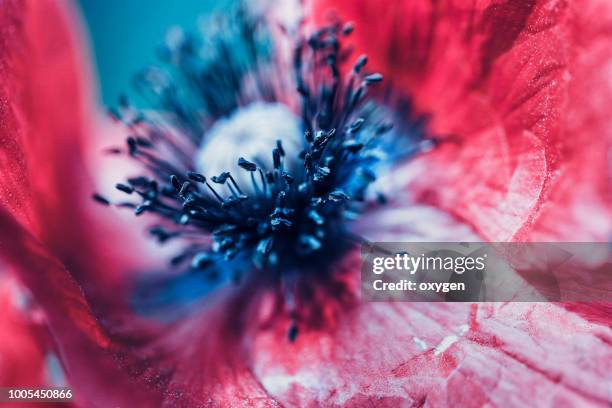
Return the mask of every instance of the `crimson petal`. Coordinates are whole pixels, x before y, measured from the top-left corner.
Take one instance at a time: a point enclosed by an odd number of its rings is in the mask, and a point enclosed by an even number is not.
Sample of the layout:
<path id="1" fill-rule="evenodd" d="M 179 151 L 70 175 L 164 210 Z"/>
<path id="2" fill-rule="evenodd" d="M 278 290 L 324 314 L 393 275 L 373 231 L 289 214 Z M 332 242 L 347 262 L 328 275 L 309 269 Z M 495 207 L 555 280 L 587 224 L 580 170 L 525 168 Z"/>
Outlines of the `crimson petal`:
<path id="1" fill-rule="evenodd" d="M 612 57 L 609 52 L 612 9 L 608 2 L 595 0 L 578 5 L 556 0 L 516 1 L 390 1 L 383 6 L 377 1 L 358 0 L 351 2 L 315 2 L 314 13 L 319 19 L 326 7 L 336 7 L 342 17 L 356 21 L 356 44 L 370 55 L 372 69 L 383 72 L 390 81 L 414 97 L 417 108 L 432 115 L 432 134 L 447 136 L 447 143 L 418 162 L 426 176 L 412 188 L 421 191 L 421 199 L 439 206 L 466 220 L 489 240 L 607 240 L 612 230 L 612 194 L 610 189 L 608 156 L 612 143 L 610 113 L 612 89 L 609 73 Z"/>
<path id="2" fill-rule="evenodd" d="M 92 217 L 91 181 L 88 175 L 85 153 L 95 134 L 90 72 L 77 24 L 78 19 L 69 3 L 44 0 L 40 1 L 9 0 L 3 3 L 0 20 L 0 206 L 10 213 L 68 267 L 75 277 L 110 281 L 115 276 L 119 259 L 103 243 L 109 241 L 109 229 Z M 4 239 L 12 239 L 5 235 L 5 229 L 0 226 L 0 235 Z"/>
<path id="3" fill-rule="evenodd" d="M 0 277 L 0 330 L 3 334 L 3 339 L 0 345 L 0 384 L 7 387 L 30 387 L 47 385 L 45 380 L 44 351 L 37 340 L 37 326 L 29 321 L 24 312 L 17 306 L 19 301 L 16 283 L 5 275 Z"/>
<path id="4" fill-rule="evenodd" d="M 88 105 L 91 100 L 86 84 L 89 79 L 72 25 L 77 21 L 67 2 L 46 1 L 26 1 L 10 0 L 2 3 L 0 14 L 0 181 L 0 254 L 7 263 L 4 269 L 16 272 L 43 310 L 59 355 L 71 383 L 83 397 L 89 393 L 112 405 L 147 400 L 155 397 L 155 391 L 139 391 L 117 361 L 121 356 L 124 366 L 130 358 L 123 345 L 116 345 L 92 312 L 74 275 L 82 276 L 93 269 L 114 271 L 114 264 L 102 262 L 104 255 L 95 250 L 91 223 L 87 221 L 85 200 L 89 201 L 86 184 L 83 148 L 91 124 Z M 106 395 L 111 384 L 120 388 L 118 394 Z"/>
<path id="5" fill-rule="evenodd" d="M 302 333 L 293 344 L 286 340 L 286 322 L 279 321 L 275 326 L 260 331 L 255 338 L 253 370 L 268 393 L 282 404 L 292 406 L 421 406 L 425 405 L 480 407 L 484 405 L 505 406 L 607 406 L 609 399 L 608 385 L 612 377 L 612 331 L 609 327 L 595 325 L 555 304 L 535 303 L 374 303 L 362 304 L 324 330 L 313 330 Z M 345 260 L 348 271 L 358 269 L 360 255 L 358 251 Z"/>

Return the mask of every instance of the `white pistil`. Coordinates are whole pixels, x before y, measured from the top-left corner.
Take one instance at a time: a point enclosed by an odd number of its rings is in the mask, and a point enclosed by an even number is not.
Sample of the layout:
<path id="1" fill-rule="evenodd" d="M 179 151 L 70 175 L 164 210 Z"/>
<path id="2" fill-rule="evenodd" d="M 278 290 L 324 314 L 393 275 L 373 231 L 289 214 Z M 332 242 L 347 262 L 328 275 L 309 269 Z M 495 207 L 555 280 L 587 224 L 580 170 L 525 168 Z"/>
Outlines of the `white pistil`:
<path id="1" fill-rule="evenodd" d="M 300 119 L 284 105 L 279 103 L 270 103 L 256 102 L 239 110 L 229 118 L 222 119 L 216 122 L 204 137 L 205 143 L 200 148 L 196 155 L 196 168 L 208 178 L 229 170 L 241 187 L 248 190 L 251 185 L 250 175 L 236 165 L 240 156 L 267 169 L 272 169 L 272 151 L 276 146 L 276 141 L 281 139 L 286 155 L 286 161 L 285 168 L 291 172 L 293 162 L 303 147 L 303 132 L 300 125 Z"/>

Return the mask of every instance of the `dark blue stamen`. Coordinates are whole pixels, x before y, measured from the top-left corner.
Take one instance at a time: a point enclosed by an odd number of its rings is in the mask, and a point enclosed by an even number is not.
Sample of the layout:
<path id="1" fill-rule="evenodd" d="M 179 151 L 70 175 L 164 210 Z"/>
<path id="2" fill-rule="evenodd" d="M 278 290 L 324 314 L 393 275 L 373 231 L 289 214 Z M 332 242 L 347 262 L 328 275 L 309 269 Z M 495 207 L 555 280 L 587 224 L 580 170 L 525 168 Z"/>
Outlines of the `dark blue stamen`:
<path id="1" fill-rule="evenodd" d="M 364 80 L 366 84 L 371 84 L 381 82 L 383 78 L 381 74 L 377 73 L 375 73 L 365 77 Z"/>
<path id="2" fill-rule="evenodd" d="M 104 205 L 109 205 L 111 204 L 109 200 L 97 193 L 92 195 L 92 198 L 97 202 Z"/>
<path id="3" fill-rule="evenodd" d="M 294 342 L 297 338 L 299 331 L 297 324 L 294 321 L 289 328 L 288 332 L 287 333 L 288 339 L 290 342 Z"/>
<path id="4" fill-rule="evenodd" d="M 360 73 L 363 67 L 367 64 L 368 58 L 366 55 L 361 55 L 358 59 L 353 68 L 354 72 L 358 74 L 359 73 Z"/>
<path id="5" fill-rule="evenodd" d="M 119 190 L 128 194 L 132 194 L 134 190 L 134 188 L 130 186 L 123 184 L 119 183 L 114 187 Z"/>
<path id="6" fill-rule="evenodd" d="M 198 173 L 189 171 L 187 174 L 188 178 L 196 182 L 203 183 L 207 182 L 206 181 L 206 178 L 202 175 Z"/>
<path id="7" fill-rule="evenodd" d="M 211 177 L 211 180 L 216 183 L 220 184 L 224 184 L 228 178 L 229 178 L 230 174 L 229 172 L 224 172 L 220 174 L 221 175 Z"/>
<path id="8" fill-rule="evenodd" d="M 281 154 L 279 155 L 283 157 L 285 156 L 285 152 L 282 145 L 282 141 L 281 140 L 277 140 L 276 144 L 278 152 Z"/>
<path id="9" fill-rule="evenodd" d="M 275 149 L 277 148 L 273 149 L 273 165 L 275 169 L 279 169 L 281 166 L 281 155 L 279 149 Z"/>
<path id="10" fill-rule="evenodd" d="M 257 167 L 255 163 L 250 162 L 245 159 L 241 157 L 238 162 L 238 165 L 242 168 L 248 171 L 253 172 L 257 170 Z"/>
<path id="11" fill-rule="evenodd" d="M 172 187 L 176 190 L 180 190 L 181 186 L 181 184 L 177 176 L 173 174 L 174 175 L 170 175 L 170 182 Z"/>
<path id="12" fill-rule="evenodd" d="M 149 206 L 144 204 L 142 205 L 137 206 L 135 210 L 134 211 L 135 215 L 138 216 L 145 212 L 149 207 Z"/>

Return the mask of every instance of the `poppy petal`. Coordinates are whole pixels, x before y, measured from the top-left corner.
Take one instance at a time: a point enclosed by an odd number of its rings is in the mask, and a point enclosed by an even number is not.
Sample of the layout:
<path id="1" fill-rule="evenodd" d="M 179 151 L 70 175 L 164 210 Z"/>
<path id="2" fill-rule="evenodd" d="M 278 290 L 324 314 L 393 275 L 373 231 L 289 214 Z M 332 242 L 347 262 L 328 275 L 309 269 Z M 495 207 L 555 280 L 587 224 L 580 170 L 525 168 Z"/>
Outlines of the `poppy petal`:
<path id="1" fill-rule="evenodd" d="M 610 40 L 611 8 L 605 1 L 591 1 L 583 7 L 556 0 L 525 2 L 479 2 L 445 1 L 387 2 L 384 7 L 375 1 L 360 0 L 352 2 L 314 2 L 314 17 L 321 18 L 326 8 L 335 7 L 343 18 L 356 21 L 355 40 L 358 47 L 370 55 L 372 69 L 383 72 L 394 85 L 414 97 L 415 105 L 420 111 L 431 114 L 431 133 L 445 137 L 445 144 L 415 163 L 427 176 L 411 187 L 421 192 L 421 200 L 438 205 L 472 224 L 481 234 L 491 240 L 555 239 L 560 240 L 605 240 L 612 229 L 608 155 L 611 144 L 609 110 L 612 95 L 607 67 L 612 60 L 606 49 Z"/>
<path id="2" fill-rule="evenodd" d="M 0 384 L 5 387 L 30 387 L 46 385 L 44 359 L 45 361 L 44 351 L 39 341 L 40 333 L 37 333 L 36 326 L 18 305 L 20 301 L 20 295 L 17 288 L 17 284 L 4 274 L 0 279 L 0 330 L 3 334 L 3 340 L 0 344 Z"/>
<path id="3" fill-rule="evenodd" d="M 131 364 L 136 364 L 134 356 L 128 352 L 128 345 L 114 339 L 100 323 L 84 296 L 82 289 L 57 258 L 50 254 L 40 241 L 29 233 L 5 210 L 0 209 L 0 225 L 11 238 L 0 237 L 0 247 L 12 270 L 17 271 L 21 280 L 29 289 L 38 306 L 44 311 L 45 321 L 49 328 L 71 386 L 88 398 L 93 396 L 100 401 L 106 401 L 111 405 L 148 401 L 156 398 L 155 392 L 138 383 L 137 377 L 128 375 L 125 368 Z M 108 394 L 107 389 L 117 390 L 112 395 Z"/>
<path id="4" fill-rule="evenodd" d="M 72 26 L 77 20 L 68 3 L 51 1 L 25 1 L 12 0 L 4 2 L 0 16 L 0 141 L 0 177 L 2 181 L 0 189 L 0 205 L 8 211 L 69 265 L 84 269 L 85 260 L 73 250 L 74 243 L 79 242 L 86 248 L 92 233 L 84 214 L 90 194 L 85 187 L 88 183 L 85 170 L 83 151 L 87 136 L 91 134 L 91 96 L 89 72 L 81 43 Z"/>
<path id="5" fill-rule="evenodd" d="M 303 330 L 293 344 L 286 339 L 286 321 L 261 331 L 255 336 L 253 370 L 269 394 L 285 406 L 361 406 L 365 405 L 386 406 L 418 405 L 479 407 L 485 405 L 521 406 L 528 405 L 606 406 L 609 400 L 608 389 L 612 357 L 612 332 L 609 327 L 593 324 L 557 305 L 540 303 L 384 303 L 361 303 L 325 330 Z M 360 262 L 358 252 L 347 263 Z"/>
<path id="6" fill-rule="evenodd" d="M 261 336 L 258 341 L 255 369 L 266 389 L 283 404 L 302 406 L 312 404 L 356 406 L 372 403 L 378 406 L 417 405 L 426 402 L 438 406 L 481 406 L 486 403 L 508 406 L 537 405 L 606 405 L 608 400 L 606 384 L 610 379 L 610 331 L 602 326 L 595 326 L 553 305 L 518 303 L 504 306 L 456 304 L 369 304 L 361 308 L 332 335 L 318 333 L 306 334 L 293 345 L 278 346 L 283 340 L 270 333 Z M 594 352 L 599 358 L 583 359 Z"/>

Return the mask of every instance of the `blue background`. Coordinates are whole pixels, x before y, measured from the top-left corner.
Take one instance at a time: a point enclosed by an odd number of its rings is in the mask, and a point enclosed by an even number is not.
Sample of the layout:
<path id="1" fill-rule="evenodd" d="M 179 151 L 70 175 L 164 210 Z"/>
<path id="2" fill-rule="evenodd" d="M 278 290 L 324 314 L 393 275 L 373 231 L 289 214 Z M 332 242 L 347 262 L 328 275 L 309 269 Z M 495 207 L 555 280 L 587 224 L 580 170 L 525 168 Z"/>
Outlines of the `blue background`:
<path id="1" fill-rule="evenodd" d="M 78 0 L 80 6 L 95 58 L 100 94 L 104 106 L 116 106 L 120 93 L 128 94 L 132 102 L 142 106 L 143 102 L 135 94 L 130 84 L 132 78 L 139 70 L 156 61 L 155 52 L 156 46 L 163 41 L 168 28 L 178 25 L 188 30 L 195 30 L 198 17 L 216 10 L 221 10 L 232 4 L 234 0 L 183 0 L 175 2 L 163 0 Z"/>

